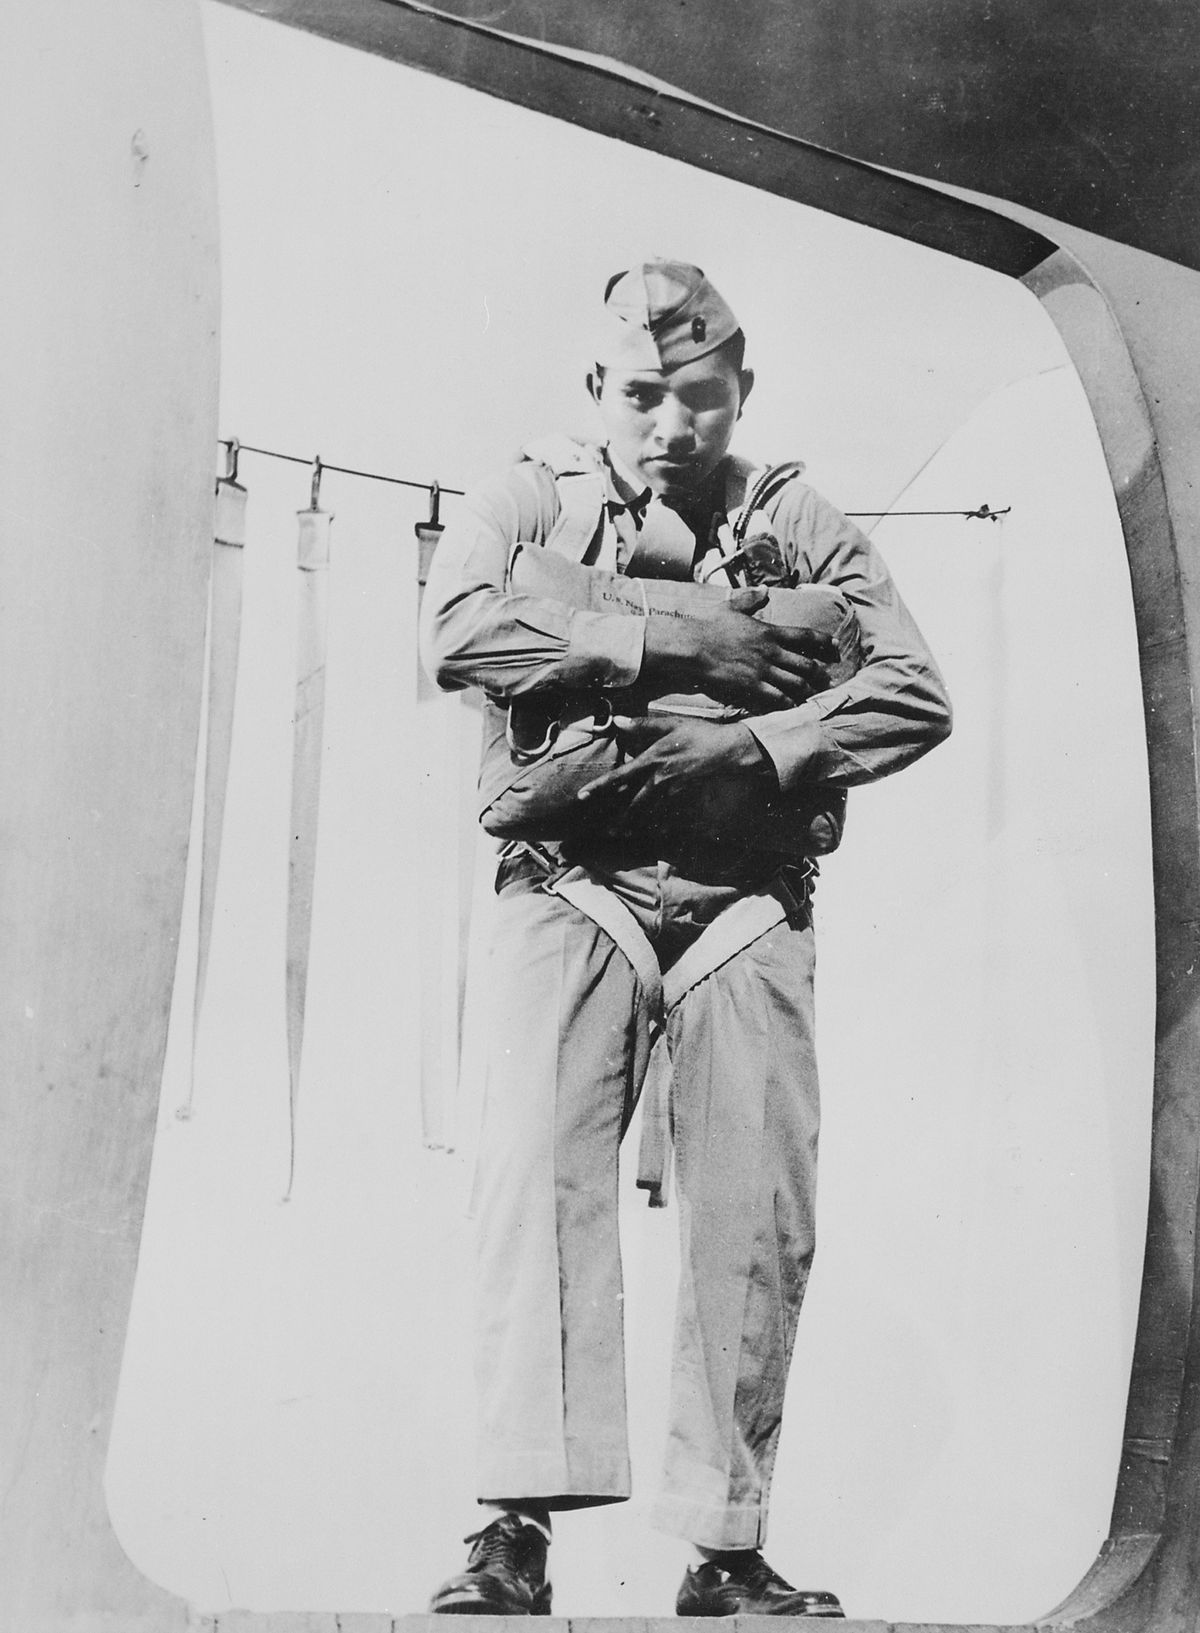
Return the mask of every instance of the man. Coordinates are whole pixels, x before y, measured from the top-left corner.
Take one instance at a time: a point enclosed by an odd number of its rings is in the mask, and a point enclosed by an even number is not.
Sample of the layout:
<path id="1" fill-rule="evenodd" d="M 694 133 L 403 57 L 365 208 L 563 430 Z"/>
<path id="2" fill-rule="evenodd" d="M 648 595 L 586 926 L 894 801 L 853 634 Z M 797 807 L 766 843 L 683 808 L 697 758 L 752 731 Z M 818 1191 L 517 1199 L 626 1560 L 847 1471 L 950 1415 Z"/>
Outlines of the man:
<path id="1" fill-rule="evenodd" d="M 910 762 L 948 734 L 950 709 L 935 664 L 871 542 L 792 472 L 777 483 L 754 540 L 769 582 L 833 585 L 857 614 L 862 666 L 830 686 L 828 639 L 758 618 L 766 592 L 742 589 L 704 620 L 590 611 L 520 589 L 508 574 L 516 544 L 637 577 L 693 580 L 730 554 L 730 520 L 753 501 L 754 473 L 728 447 L 753 381 L 736 317 L 698 267 L 655 260 L 610 279 L 589 387 L 607 437 L 602 448 L 558 443 L 466 500 L 439 543 L 423 604 L 423 654 L 441 686 L 484 688 L 493 753 L 513 701 L 629 689 L 700 694 L 735 708 L 732 719 L 659 712 L 617 722 L 625 758 L 583 791 L 594 821 L 571 839 L 506 845 L 499 865 L 490 988 L 493 1009 L 477 1194 L 478 1497 L 485 1511 L 464 1571 L 438 1588 L 430 1608 L 439 1613 L 549 1614 L 552 1593 L 545 1572 L 552 1511 L 619 1501 L 629 1496 L 617 1207 L 617 1149 L 640 1093 L 652 1025 L 667 1034 L 682 1253 L 665 1470 L 654 1523 L 697 1548 L 676 1600 L 679 1614 L 841 1615 L 834 1595 L 792 1589 L 762 1559 L 768 1496 L 796 1323 L 812 1258 L 818 1098 L 813 1032 L 812 862 L 739 845 L 736 834 L 692 830 L 684 864 L 653 849 L 655 833 L 684 832 L 715 778 L 744 791 L 747 809 L 873 780 Z"/>

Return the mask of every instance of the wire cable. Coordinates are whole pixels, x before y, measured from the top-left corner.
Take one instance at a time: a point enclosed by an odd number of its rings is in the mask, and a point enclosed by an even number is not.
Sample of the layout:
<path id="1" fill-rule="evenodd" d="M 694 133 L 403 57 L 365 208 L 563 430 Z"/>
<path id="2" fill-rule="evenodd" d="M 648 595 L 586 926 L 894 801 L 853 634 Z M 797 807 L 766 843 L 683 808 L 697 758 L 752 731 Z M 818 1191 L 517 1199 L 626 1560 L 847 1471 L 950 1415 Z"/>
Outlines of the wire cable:
<path id="1" fill-rule="evenodd" d="M 994 510 L 986 502 L 974 509 L 886 510 L 846 511 L 845 515 L 852 518 L 922 517 L 952 517 L 996 521 L 1009 514 L 1012 506 Z M 430 495 L 462 497 L 465 491 L 439 483 L 395 476 L 332 463 L 321 459 L 320 469 L 371 481 L 403 486 L 423 491 Z M 292 455 L 244 443 L 235 438 L 220 439 L 220 445 L 229 452 L 249 453 L 314 468 L 314 459 Z"/>
<path id="2" fill-rule="evenodd" d="M 321 459 L 321 470 L 328 472 L 335 472 L 363 479 L 422 490 L 431 495 L 437 490 L 443 495 L 464 496 L 465 491 L 434 482 L 411 479 L 349 467 Z M 299 464 L 312 468 L 314 462 L 312 458 L 292 455 L 242 442 L 238 439 L 221 439 L 220 445 L 228 450 L 236 446 L 240 453 L 250 453 L 287 462 Z"/>

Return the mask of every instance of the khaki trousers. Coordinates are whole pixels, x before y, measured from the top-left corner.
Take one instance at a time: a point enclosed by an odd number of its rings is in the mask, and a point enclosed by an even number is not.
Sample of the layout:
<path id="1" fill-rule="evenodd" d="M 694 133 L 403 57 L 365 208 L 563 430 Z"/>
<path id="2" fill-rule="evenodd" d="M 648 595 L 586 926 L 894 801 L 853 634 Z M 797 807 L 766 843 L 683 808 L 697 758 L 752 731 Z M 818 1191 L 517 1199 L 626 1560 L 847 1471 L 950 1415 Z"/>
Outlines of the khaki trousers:
<path id="1" fill-rule="evenodd" d="M 519 877 L 499 893 L 490 971 L 492 1026 L 477 1185 L 477 1373 L 480 1416 L 478 1494 L 485 1501 L 536 1497 L 559 1509 L 621 1500 L 630 1494 L 618 1218 L 618 1148 L 636 1104 L 647 1063 L 649 1015 L 634 971 L 612 940 L 574 906 Z M 681 1259 L 664 1476 L 653 1519 L 659 1528 L 709 1547 L 756 1547 L 764 1541 L 770 1482 L 796 1325 L 812 1258 L 819 1103 L 813 1032 L 813 935 L 809 918 L 774 927 L 689 991 L 668 1017 Z M 653 942 L 678 948 L 698 932 L 676 878 L 668 911 L 648 869 L 624 898 Z"/>

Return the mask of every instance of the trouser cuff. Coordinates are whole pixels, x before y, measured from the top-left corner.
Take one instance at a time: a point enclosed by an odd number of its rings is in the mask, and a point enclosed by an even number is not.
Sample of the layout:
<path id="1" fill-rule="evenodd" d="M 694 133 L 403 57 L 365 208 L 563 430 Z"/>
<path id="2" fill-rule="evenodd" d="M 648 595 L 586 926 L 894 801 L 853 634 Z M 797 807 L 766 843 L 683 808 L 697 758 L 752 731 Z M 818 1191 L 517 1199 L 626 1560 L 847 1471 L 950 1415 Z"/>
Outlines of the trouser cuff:
<path id="1" fill-rule="evenodd" d="M 563 1451 L 539 1453 L 505 1448 L 482 1449 L 478 1461 L 477 1493 L 480 1501 L 496 1503 L 509 1499 L 530 1498 L 546 1503 L 549 1508 L 585 1506 L 627 1500 L 631 1492 L 631 1471 L 627 1453 L 567 1445 L 564 1456 Z"/>
<path id="2" fill-rule="evenodd" d="M 708 1500 L 694 1500 L 680 1495 L 664 1494 L 658 1498 L 651 1511 L 651 1522 L 656 1529 L 703 1547 L 719 1549 L 756 1549 L 762 1547 L 766 1539 L 767 1511 L 765 1505 L 743 1506 L 718 1505 Z"/>

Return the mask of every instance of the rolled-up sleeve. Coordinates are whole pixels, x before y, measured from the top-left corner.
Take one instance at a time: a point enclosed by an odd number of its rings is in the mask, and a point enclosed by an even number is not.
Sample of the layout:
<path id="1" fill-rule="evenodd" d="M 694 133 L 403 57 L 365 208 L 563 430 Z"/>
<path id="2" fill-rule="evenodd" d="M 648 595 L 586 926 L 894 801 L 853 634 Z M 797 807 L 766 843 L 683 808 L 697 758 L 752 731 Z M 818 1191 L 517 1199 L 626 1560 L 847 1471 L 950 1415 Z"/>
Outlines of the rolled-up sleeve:
<path id="1" fill-rule="evenodd" d="M 775 767 L 783 790 L 814 782 L 846 787 L 875 780 L 916 760 L 948 735 L 953 721 L 950 703 L 941 675 L 919 629 L 902 600 L 882 558 L 866 535 L 811 488 L 798 484 L 776 516 L 776 526 L 802 580 L 828 584 L 845 593 L 858 615 L 863 661 L 856 675 L 795 708 L 771 712 L 746 722 Z"/>
<path id="2" fill-rule="evenodd" d="M 508 698 L 553 685 L 575 688 L 628 686 L 638 677 L 643 657 L 644 622 L 641 618 L 573 610 L 558 601 L 509 592 L 505 587 L 507 564 L 514 544 L 542 545 L 556 516 L 552 483 L 541 484 L 519 470 L 461 500 L 436 549 L 423 598 L 420 633 L 422 659 L 433 680 L 443 689 L 452 690 L 478 685 L 494 697 Z"/>

